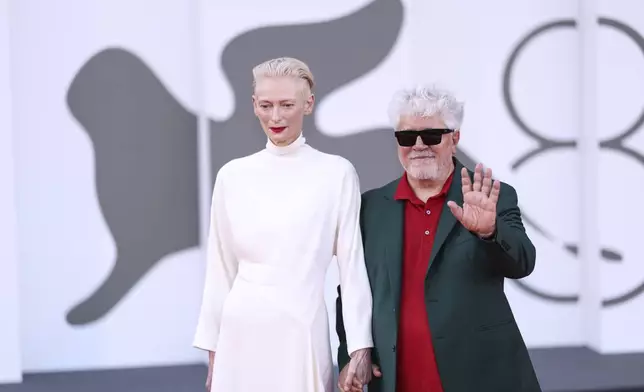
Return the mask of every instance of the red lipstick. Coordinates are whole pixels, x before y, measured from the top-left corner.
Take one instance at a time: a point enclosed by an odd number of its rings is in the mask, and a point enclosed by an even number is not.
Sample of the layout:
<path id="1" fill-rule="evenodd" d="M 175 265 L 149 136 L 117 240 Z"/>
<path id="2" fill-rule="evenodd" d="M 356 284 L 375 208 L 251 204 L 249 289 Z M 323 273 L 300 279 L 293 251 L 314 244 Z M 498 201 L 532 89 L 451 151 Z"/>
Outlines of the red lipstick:
<path id="1" fill-rule="evenodd" d="M 283 132 L 286 128 L 287 127 L 270 127 L 270 130 L 274 133 L 279 133 Z"/>

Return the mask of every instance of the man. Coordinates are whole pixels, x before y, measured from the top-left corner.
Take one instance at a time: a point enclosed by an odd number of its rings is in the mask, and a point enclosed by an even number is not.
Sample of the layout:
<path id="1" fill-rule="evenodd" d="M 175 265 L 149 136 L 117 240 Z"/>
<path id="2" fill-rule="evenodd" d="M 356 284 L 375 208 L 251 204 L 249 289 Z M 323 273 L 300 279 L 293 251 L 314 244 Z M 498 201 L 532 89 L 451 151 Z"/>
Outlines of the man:
<path id="1" fill-rule="evenodd" d="M 449 93 L 428 86 L 400 92 L 393 100 L 390 111 L 398 147 L 398 155 L 405 172 L 402 177 L 382 187 L 363 193 L 360 219 L 367 269 L 373 296 L 372 330 L 375 346 L 372 353 L 374 376 L 369 384 L 369 392 L 532 392 L 541 390 L 525 345 L 503 290 L 505 278 L 518 279 L 528 276 L 535 267 L 535 249 L 525 232 L 515 190 L 509 185 L 492 180 L 492 172 L 478 164 L 472 174 L 455 157 L 463 115 L 463 105 Z M 342 297 L 338 286 L 336 326 L 339 339 L 338 362 L 341 370 L 339 384 L 344 384 L 348 377 L 355 387 L 340 390 L 361 391 L 363 386 L 347 373 L 348 360 L 342 314 Z"/>

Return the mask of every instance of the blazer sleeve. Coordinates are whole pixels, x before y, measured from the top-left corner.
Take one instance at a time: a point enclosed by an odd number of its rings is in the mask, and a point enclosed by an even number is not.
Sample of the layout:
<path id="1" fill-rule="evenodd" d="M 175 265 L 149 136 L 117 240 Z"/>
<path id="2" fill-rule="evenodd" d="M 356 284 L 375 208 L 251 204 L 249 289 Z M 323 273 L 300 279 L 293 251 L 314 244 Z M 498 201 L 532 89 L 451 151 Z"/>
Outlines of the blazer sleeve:
<path id="1" fill-rule="evenodd" d="M 343 180 L 336 235 L 335 256 L 336 254 L 339 270 L 340 285 L 342 292 L 342 302 L 339 310 L 342 316 L 340 321 L 343 325 L 344 335 L 346 342 L 346 350 L 350 354 L 359 349 L 373 347 L 371 328 L 372 308 L 372 296 L 365 263 L 360 224 L 360 216 L 361 196 L 358 176 L 353 165 L 348 164 Z"/>
<path id="2" fill-rule="evenodd" d="M 225 214 L 224 193 L 224 176 L 222 167 L 216 178 L 212 196 L 208 237 L 206 255 L 206 267 L 205 280 L 199 317 L 193 343 L 194 347 L 209 351 L 216 351 L 219 334 L 222 310 L 227 296 L 231 288 L 237 272 L 238 266 L 237 261 L 232 251 L 230 241 L 227 241 L 228 226 Z"/>
<path id="3" fill-rule="evenodd" d="M 506 277 L 512 279 L 519 279 L 529 276 L 535 268 L 536 256 L 536 249 L 526 233 L 522 220 L 521 212 L 518 206 L 518 199 L 516 191 L 512 186 L 506 184 L 502 184 L 498 206 L 496 228 L 495 232 L 491 239 L 487 240 L 489 252 L 493 255 L 493 259 L 497 266 L 498 270 Z"/>

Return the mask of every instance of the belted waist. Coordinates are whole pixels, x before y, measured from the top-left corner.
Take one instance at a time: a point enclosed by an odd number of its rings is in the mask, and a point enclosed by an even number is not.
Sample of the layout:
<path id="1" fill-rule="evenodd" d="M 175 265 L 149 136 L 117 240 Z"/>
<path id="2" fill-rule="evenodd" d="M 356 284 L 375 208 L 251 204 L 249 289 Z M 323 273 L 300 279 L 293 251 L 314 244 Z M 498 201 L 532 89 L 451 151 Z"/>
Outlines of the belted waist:
<path id="1" fill-rule="evenodd" d="M 321 279 L 317 282 L 302 276 L 302 272 L 295 270 L 291 267 L 271 265 L 245 261 L 241 261 L 238 266 L 236 289 L 245 294 L 239 294 L 245 298 L 251 298 L 258 295 L 261 300 L 295 317 L 308 325 L 317 317 L 318 312 L 325 311 L 324 283 L 325 279 Z"/>
<path id="2" fill-rule="evenodd" d="M 289 283 L 293 278 L 293 277 L 286 268 L 282 268 L 278 266 L 243 261 L 239 263 L 238 270 L 238 278 L 239 278 L 248 282 L 263 285 L 281 285 Z"/>

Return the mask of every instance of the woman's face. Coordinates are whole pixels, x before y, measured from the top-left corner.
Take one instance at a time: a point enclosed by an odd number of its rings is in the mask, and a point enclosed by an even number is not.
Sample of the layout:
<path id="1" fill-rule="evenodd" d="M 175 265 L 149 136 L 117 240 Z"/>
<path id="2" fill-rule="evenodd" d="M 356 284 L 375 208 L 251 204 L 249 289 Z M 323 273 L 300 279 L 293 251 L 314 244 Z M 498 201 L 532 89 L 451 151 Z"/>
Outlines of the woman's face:
<path id="1" fill-rule="evenodd" d="M 302 131 L 303 119 L 305 115 L 311 114 L 315 98 L 310 93 L 305 80 L 292 77 L 266 77 L 257 80 L 253 100 L 254 111 L 264 131 L 270 140 L 277 146 L 286 146 L 296 140 Z"/>

